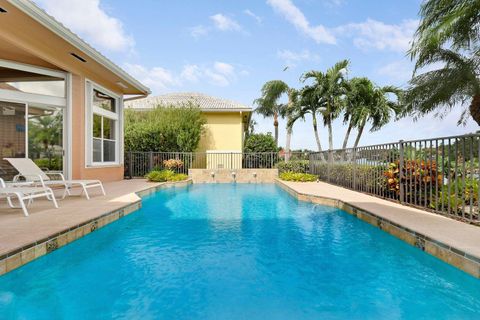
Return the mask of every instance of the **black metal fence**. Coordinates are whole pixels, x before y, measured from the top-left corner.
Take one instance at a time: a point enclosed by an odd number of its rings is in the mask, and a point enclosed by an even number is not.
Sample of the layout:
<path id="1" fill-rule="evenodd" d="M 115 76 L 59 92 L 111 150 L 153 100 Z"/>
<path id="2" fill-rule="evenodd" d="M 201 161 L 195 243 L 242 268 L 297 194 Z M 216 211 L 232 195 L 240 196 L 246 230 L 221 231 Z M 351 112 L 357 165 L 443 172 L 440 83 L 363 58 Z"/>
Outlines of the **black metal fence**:
<path id="1" fill-rule="evenodd" d="M 279 162 L 285 161 L 285 153 L 274 152 L 254 153 L 228 152 L 149 152 L 127 152 L 125 155 L 125 177 L 142 177 L 152 170 L 161 170 L 171 168 L 180 173 L 188 174 L 188 169 L 218 169 L 265 168 L 276 168 Z M 301 160 L 307 161 L 309 157 L 309 153 L 303 152 L 291 152 L 286 156 L 290 161 Z"/>
<path id="2" fill-rule="evenodd" d="M 474 223 L 480 223 L 479 210 L 480 191 L 479 187 L 480 173 L 480 134 L 467 135 L 397 142 L 346 149 L 319 152 L 310 154 L 310 172 L 318 176 L 320 180 L 387 199 L 395 200 L 401 203 L 429 210 L 440 214 Z"/>

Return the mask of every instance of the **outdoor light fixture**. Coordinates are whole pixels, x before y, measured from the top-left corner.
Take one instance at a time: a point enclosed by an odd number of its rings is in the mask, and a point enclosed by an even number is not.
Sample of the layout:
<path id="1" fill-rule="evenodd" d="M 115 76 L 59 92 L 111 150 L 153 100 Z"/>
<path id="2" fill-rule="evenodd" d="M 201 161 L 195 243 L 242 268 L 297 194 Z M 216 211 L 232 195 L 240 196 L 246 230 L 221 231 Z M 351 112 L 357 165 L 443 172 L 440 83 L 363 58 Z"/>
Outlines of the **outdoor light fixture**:
<path id="1" fill-rule="evenodd" d="M 85 63 L 86 61 L 87 63 L 87 60 L 80 56 L 74 53 L 70 53 L 72 56 L 81 61 Z"/>
<path id="2" fill-rule="evenodd" d="M 253 172 L 253 177 L 256 178 L 257 177 L 257 173 L 255 172 Z"/>
<path id="3" fill-rule="evenodd" d="M 213 170 L 210 174 L 213 179 L 215 177 L 215 173 Z"/>

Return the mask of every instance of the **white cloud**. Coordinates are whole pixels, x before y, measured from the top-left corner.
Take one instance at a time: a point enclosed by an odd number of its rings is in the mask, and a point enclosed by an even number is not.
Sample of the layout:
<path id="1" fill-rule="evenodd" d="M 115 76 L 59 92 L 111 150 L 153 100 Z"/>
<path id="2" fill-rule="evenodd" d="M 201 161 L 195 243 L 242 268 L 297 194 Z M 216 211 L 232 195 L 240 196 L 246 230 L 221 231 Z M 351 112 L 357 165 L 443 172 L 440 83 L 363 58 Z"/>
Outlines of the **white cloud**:
<path id="1" fill-rule="evenodd" d="M 359 23 L 351 23 L 335 28 L 335 34 L 347 37 L 352 37 L 355 45 L 360 48 L 364 49 L 368 49 L 372 48 L 380 50 L 390 50 L 400 52 L 404 52 L 408 50 L 418 24 L 418 20 L 405 20 L 399 24 L 387 24 L 383 22 L 371 19 L 367 19 L 365 22 Z"/>
<path id="2" fill-rule="evenodd" d="M 277 57 L 282 60 L 284 61 L 284 63 L 291 67 L 295 66 L 299 63 L 305 61 L 317 61 L 321 58 L 318 55 L 314 54 L 312 54 L 309 50 L 305 50 L 297 52 L 288 50 L 280 50 L 278 51 L 277 52 Z"/>
<path id="3" fill-rule="evenodd" d="M 214 65 L 214 70 L 219 73 L 225 75 L 232 75 L 235 69 L 233 65 L 227 63 L 221 62 L 215 62 Z"/>
<path id="4" fill-rule="evenodd" d="M 394 61 L 383 66 L 377 70 L 377 74 L 387 77 L 393 82 L 398 85 L 404 85 L 411 79 L 413 72 L 413 67 L 412 63 L 406 60 L 397 60 L 399 61 Z"/>
<path id="5" fill-rule="evenodd" d="M 328 30 L 323 25 L 311 26 L 310 23 L 300 9 L 293 4 L 291 0 L 267 0 L 267 2 L 273 9 L 279 13 L 298 30 L 314 40 L 315 42 L 320 43 L 335 44 L 336 40 L 335 36 Z"/>
<path id="6" fill-rule="evenodd" d="M 258 24 L 262 24 L 263 20 L 262 18 L 254 13 L 250 10 L 249 9 L 245 9 L 243 12 L 247 15 L 253 18 Z"/>
<path id="7" fill-rule="evenodd" d="M 183 69 L 180 75 L 181 78 L 191 82 L 197 82 L 201 76 L 202 74 L 200 67 L 194 64 L 186 64 L 188 65 L 184 65 Z"/>
<path id="8" fill-rule="evenodd" d="M 143 83 L 151 88 L 154 94 L 157 94 L 179 88 L 189 84 L 203 81 L 215 86 L 225 87 L 236 81 L 239 75 L 244 76 L 248 75 L 248 71 L 242 69 L 238 71 L 234 65 L 225 62 L 215 61 L 215 62 L 203 65 L 191 64 L 184 64 L 180 72 L 176 72 L 160 67 L 147 68 L 138 64 L 124 64 L 124 69 Z"/>
<path id="9" fill-rule="evenodd" d="M 216 29 L 223 31 L 241 31 L 242 29 L 240 25 L 234 20 L 220 13 L 213 15 L 209 17 L 213 22 Z"/>
<path id="10" fill-rule="evenodd" d="M 218 61 L 214 63 L 212 68 L 205 68 L 204 73 L 206 77 L 209 81 L 212 84 L 223 87 L 227 86 L 236 79 L 235 71 L 235 67 L 233 65 L 223 62 L 218 62 Z"/>
<path id="11" fill-rule="evenodd" d="M 100 7 L 100 0 L 84 0 L 80 1 L 72 0 L 36 0 L 37 3 L 56 19 L 96 47 L 114 51 L 126 51 L 133 50 L 135 43 L 133 37 L 127 34 L 124 29 L 121 21 L 111 16 Z"/>
<path id="12" fill-rule="evenodd" d="M 342 6 L 345 2 L 345 0 L 324 0 L 325 5 L 329 7 L 338 7 Z"/>
<path id="13" fill-rule="evenodd" d="M 209 32 L 209 28 L 206 27 L 202 25 L 197 25 L 197 26 L 190 28 L 190 34 L 195 38 L 199 38 L 203 36 L 206 36 Z"/>
<path id="14" fill-rule="evenodd" d="M 126 71 L 146 85 L 154 92 L 159 92 L 164 91 L 172 87 L 177 86 L 180 84 L 178 79 L 174 75 L 171 71 L 161 67 L 154 67 L 149 69 L 141 65 L 137 64 L 133 64 L 125 63 L 124 67 Z"/>

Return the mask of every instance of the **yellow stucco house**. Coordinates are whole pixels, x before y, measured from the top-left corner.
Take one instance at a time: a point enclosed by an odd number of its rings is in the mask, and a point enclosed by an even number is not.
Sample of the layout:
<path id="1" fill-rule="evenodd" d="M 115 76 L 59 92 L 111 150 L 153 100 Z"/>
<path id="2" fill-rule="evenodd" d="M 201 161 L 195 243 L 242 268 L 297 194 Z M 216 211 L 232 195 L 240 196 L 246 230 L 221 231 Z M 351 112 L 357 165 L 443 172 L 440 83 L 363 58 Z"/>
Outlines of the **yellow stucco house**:
<path id="1" fill-rule="evenodd" d="M 125 107 L 137 110 L 144 111 L 160 106 L 182 106 L 191 103 L 199 106 L 206 119 L 206 126 L 205 131 L 201 139 L 197 152 L 216 153 L 241 153 L 243 149 L 245 135 L 252 112 L 252 108 L 230 100 L 214 97 L 200 93 L 195 93 L 185 92 L 183 93 L 172 93 L 126 102 Z"/>
<path id="2" fill-rule="evenodd" d="M 252 112 L 252 108 L 248 106 L 229 100 L 198 93 L 185 92 L 181 93 L 171 93 L 128 102 L 125 103 L 125 107 L 141 111 L 163 106 L 183 106 L 189 103 L 199 106 L 206 119 L 206 123 L 205 130 L 201 138 L 193 166 L 198 168 L 215 169 L 229 169 L 242 167 L 242 155 L 245 137 Z"/>

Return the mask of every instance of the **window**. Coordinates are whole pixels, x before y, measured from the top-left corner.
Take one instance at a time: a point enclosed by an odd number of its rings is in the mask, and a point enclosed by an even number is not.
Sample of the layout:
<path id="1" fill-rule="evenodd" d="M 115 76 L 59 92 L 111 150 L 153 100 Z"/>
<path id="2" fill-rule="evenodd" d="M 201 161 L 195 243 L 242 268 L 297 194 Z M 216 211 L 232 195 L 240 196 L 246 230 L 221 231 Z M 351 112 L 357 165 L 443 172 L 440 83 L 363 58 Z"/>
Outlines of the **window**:
<path id="1" fill-rule="evenodd" d="M 120 115 L 120 110 L 119 105 L 120 99 L 109 93 L 88 82 L 87 87 L 90 99 L 89 134 L 89 144 L 90 148 L 87 151 L 87 156 L 88 164 L 92 165 L 113 164 L 119 163 L 120 156 L 119 155 L 120 148 L 119 143 L 120 127 L 119 123 Z"/>

